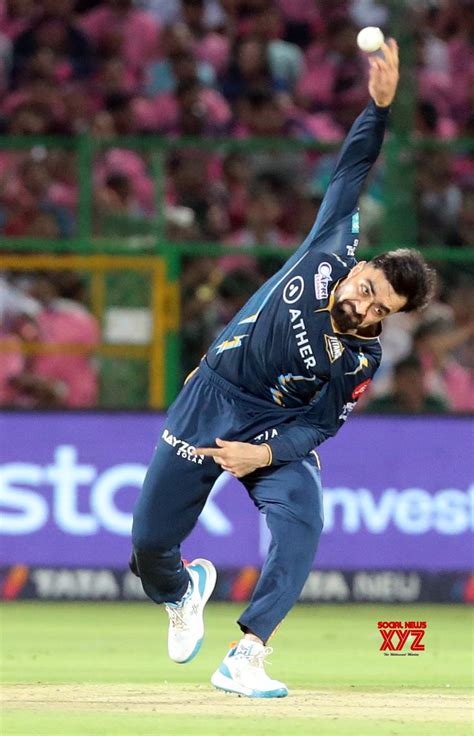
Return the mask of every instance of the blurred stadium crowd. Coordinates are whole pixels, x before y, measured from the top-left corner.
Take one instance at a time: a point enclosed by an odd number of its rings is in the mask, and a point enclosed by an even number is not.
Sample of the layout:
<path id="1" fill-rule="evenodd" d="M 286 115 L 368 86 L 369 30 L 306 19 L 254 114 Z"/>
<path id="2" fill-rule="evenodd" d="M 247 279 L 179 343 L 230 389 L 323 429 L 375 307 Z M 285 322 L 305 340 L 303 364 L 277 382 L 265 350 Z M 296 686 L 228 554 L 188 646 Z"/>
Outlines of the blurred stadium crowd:
<path id="1" fill-rule="evenodd" d="M 0 132 L 13 136 L 86 134 L 98 139 L 146 133 L 173 139 L 187 134 L 209 139 L 275 136 L 331 144 L 340 142 L 367 100 L 367 60 L 354 43 L 358 30 L 367 24 L 391 28 L 387 3 L 367 0 L 0 0 Z M 251 249 L 260 244 L 282 249 L 282 256 L 301 241 L 311 226 L 334 163 L 334 154 L 289 150 L 204 150 L 178 145 L 165 156 L 165 214 L 167 239 L 191 242 L 206 241 L 247 247 L 249 253 L 186 259 L 181 280 L 183 315 L 183 375 L 194 367 L 216 333 L 276 267 L 278 259 L 256 259 Z M 97 368 L 87 355 L 24 355 L 14 347 L 23 341 L 73 342 L 93 349 L 100 340 L 100 327 L 88 310 L 85 285 L 78 274 L 65 272 L 22 275 L 7 273 L 0 279 L 1 338 L 12 343 L 0 370 L 0 405 L 17 407 L 94 406 L 98 399 Z M 469 274 L 440 269 L 439 298 L 424 316 L 399 315 L 388 322 L 383 336 L 385 359 L 371 396 L 362 408 L 367 411 L 474 411 L 474 293 Z M 410 24 L 415 29 L 416 54 L 413 84 L 417 91 L 415 133 L 421 139 L 455 140 L 473 137 L 474 59 L 472 52 L 474 4 L 468 0 L 412 0 Z M 76 233 L 78 198 L 77 162 L 73 151 L 34 145 L 24 151 L 0 150 L 0 234 L 13 245 L 15 237 L 68 238 Z M 416 196 L 417 246 L 474 246 L 474 159 L 461 145 L 455 153 L 440 146 L 418 151 L 416 162 Z M 93 235 L 113 234 L 120 223 L 127 233 L 157 217 L 155 183 L 150 156 L 125 147 L 106 146 L 93 158 Z M 384 162 L 381 158 L 362 201 L 363 247 L 382 242 Z"/>

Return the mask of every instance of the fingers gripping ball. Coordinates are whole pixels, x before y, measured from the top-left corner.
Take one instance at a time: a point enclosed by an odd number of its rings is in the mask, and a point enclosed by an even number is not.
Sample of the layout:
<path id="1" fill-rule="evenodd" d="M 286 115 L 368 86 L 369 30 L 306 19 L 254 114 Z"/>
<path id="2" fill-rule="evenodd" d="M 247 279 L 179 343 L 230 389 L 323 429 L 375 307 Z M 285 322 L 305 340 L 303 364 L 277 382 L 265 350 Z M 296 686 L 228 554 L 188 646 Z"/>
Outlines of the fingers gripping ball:
<path id="1" fill-rule="evenodd" d="M 384 42 L 384 35 L 379 27 L 369 27 L 371 26 L 363 28 L 358 34 L 357 39 L 357 44 L 360 49 L 368 53 L 371 53 L 379 50 Z"/>

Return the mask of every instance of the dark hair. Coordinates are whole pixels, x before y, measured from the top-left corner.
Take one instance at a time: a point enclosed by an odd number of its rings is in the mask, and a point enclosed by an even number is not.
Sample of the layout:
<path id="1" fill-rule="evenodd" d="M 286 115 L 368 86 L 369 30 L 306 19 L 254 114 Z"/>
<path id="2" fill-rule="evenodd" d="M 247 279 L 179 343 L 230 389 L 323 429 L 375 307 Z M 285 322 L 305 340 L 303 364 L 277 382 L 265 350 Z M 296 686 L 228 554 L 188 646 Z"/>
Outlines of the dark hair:
<path id="1" fill-rule="evenodd" d="M 391 251 L 377 256 L 371 260 L 371 265 L 382 270 L 390 284 L 398 295 L 407 298 L 406 305 L 399 311 L 408 312 L 426 307 L 433 296 L 435 288 L 436 278 L 435 271 L 429 267 L 421 253 L 415 250 L 405 248 Z"/>

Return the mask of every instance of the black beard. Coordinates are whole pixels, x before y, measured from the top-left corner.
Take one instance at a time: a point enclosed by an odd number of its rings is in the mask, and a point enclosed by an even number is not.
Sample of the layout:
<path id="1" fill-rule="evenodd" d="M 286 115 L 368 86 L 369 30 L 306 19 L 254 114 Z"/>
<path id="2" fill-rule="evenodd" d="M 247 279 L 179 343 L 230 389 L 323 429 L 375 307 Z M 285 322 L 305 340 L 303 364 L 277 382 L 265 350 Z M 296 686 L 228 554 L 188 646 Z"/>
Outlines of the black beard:
<path id="1" fill-rule="evenodd" d="M 360 325 L 362 321 L 361 317 L 357 315 L 352 305 L 348 301 L 342 300 L 335 303 L 330 312 L 332 318 L 336 324 L 337 328 L 342 332 L 348 332 L 346 331 L 357 329 Z"/>

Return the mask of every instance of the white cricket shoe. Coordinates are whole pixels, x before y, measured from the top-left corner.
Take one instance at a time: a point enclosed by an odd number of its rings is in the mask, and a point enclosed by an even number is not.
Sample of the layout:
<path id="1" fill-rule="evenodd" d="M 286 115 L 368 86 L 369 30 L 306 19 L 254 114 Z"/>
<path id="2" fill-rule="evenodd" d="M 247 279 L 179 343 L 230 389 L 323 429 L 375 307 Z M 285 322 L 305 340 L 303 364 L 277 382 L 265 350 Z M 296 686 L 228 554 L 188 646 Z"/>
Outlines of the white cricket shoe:
<path id="1" fill-rule="evenodd" d="M 284 697 L 288 695 L 288 689 L 284 683 L 268 678 L 264 668 L 265 657 L 273 651 L 271 647 L 266 647 L 262 644 L 246 639 L 242 640 L 228 652 L 221 664 L 211 678 L 211 683 L 218 689 L 243 695 L 248 697 L 261 698 Z"/>
<path id="2" fill-rule="evenodd" d="M 202 559 L 196 559 L 187 566 L 187 570 L 190 576 L 190 585 L 182 600 L 176 603 L 165 603 L 165 607 L 169 617 L 168 646 L 168 652 L 171 659 L 178 663 L 187 663 L 195 657 L 201 647 L 204 636 L 204 629 L 203 614 L 204 608 L 215 587 L 217 575 L 215 567 L 210 561 Z"/>

